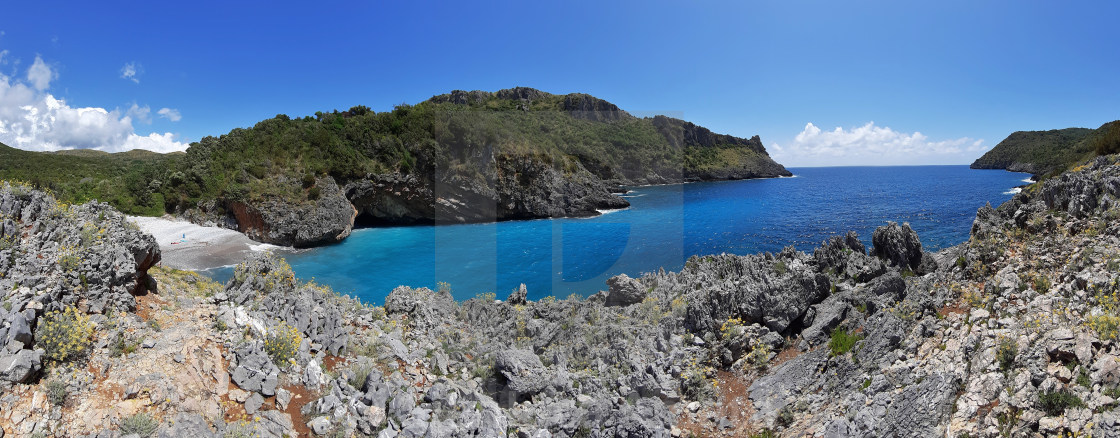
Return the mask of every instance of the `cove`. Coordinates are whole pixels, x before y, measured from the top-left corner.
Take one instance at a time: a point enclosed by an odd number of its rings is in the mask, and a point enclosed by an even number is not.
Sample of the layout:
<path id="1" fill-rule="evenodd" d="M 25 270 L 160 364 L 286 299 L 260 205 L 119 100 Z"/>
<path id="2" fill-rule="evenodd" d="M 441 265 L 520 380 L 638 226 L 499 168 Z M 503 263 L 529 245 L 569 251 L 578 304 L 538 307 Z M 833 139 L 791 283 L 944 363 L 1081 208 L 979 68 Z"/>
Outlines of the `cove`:
<path id="1" fill-rule="evenodd" d="M 328 285 L 338 292 L 379 304 L 398 285 L 435 288 L 438 282 L 448 282 L 456 299 L 463 300 L 492 291 L 500 300 L 524 282 L 530 299 L 573 294 L 588 295 L 604 289 L 606 278 L 622 273 L 634 276 L 662 268 L 679 271 L 689 256 L 724 253 L 745 254 L 767 251 L 776 252 L 789 245 L 808 252 L 830 236 L 854 230 L 870 248 L 871 231 L 888 221 L 909 222 L 921 237 L 924 249 L 933 251 L 966 241 L 976 210 L 987 203 L 997 205 L 1009 199 L 1028 175 L 997 170 L 971 170 L 966 166 L 911 166 L 903 167 L 860 167 L 794 168 L 792 178 L 710 182 L 632 188 L 626 195 L 632 207 L 585 219 L 551 219 L 458 225 L 361 228 L 340 244 L 285 255 L 298 277 Z"/>

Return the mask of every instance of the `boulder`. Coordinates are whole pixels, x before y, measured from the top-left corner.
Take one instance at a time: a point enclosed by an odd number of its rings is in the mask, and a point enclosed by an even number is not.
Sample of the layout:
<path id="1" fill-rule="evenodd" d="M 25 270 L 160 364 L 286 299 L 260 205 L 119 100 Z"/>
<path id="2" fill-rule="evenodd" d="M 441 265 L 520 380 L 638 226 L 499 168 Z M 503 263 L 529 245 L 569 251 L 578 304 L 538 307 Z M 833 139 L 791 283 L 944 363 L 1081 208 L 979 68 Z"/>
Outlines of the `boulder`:
<path id="1" fill-rule="evenodd" d="M 533 394 L 542 390 L 548 385 L 548 372 L 536 354 L 529 350 L 507 349 L 499 352 L 495 359 L 495 370 L 499 372 L 508 380 L 509 388 L 520 394 Z"/>
<path id="2" fill-rule="evenodd" d="M 511 305 L 525 305 L 527 302 L 527 291 L 526 287 L 523 282 L 519 287 L 519 288 L 515 290 L 507 297 L 506 302 Z"/>
<path id="3" fill-rule="evenodd" d="M 22 383 L 26 382 L 37 372 L 42 368 L 42 350 L 31 350 L 23 349 L 13 354 L 7 351 L 0 352 L 0 378 L 7 381 L 17 383 Z"/>
<path id="4" fill-rule="evenodd" d="M 621 274 L 607 279 L 608 291 L 605 302 L 606 306 L 624 306 L 639 303 L 643 301 L 646 295 L 646 291 L 638 281 L 629 277 L 625 274 Z"/>
<path id="5" fill-rule="evenodd" d="M 25 345 L 31 345 L 33 340 L 32 331 L 28 320 L 21 312 L 13 312 L 8 319 L 8 327 L 7 338 L 4 343 L 6 345 L 13 341 L 21 342 Z"/>
<path id="6" fill-rule="evenodd" d="M 257 392 L 264 396 L 275 396 L 278 383 L 278 376 L 280 371 L 272 362 L 268 355 L 255 343 L 237 351 L 238 359 L 238 364 L 231 372 L 231 379 L 239 388 L 251 392 Z"/>
<path id="7" fill-rule="evenodd" d="M 905 269 L 917 270 L 921 264 L 923 255 L 921 243 L 916 232 L 906 223 L 900 226 L 894 222 L 889 222 L 888 225 L 879 227 L 873 232 L 872 239 L 873 246 L 872 254 L 887 261 L 893 265 Z"/>

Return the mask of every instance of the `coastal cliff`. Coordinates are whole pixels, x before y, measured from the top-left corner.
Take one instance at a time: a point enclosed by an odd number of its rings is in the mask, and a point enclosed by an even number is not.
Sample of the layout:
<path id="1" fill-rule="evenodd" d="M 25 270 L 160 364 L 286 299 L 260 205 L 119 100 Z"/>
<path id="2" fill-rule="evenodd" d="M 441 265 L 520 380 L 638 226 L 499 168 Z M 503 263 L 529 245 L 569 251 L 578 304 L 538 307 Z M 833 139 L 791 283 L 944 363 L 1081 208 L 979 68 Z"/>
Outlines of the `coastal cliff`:
<path id="1" fill-rule="evenodd" d="M 136 152 L 109 154 L 90 151 L 47 153 L 20 151 L 0 145 L 0 178 L 27 181 L 38 187 L 51 187 L 64 202 L 105 201 L 132 215 L 174 214 L 200 224 L 232 228 L 263 242 L 296 247 L 318 246 L 343 240 L 357 224 L 465 223 L 537 218 L 594 216 L 598 210 L 624 208 L 629 203 L 617 195 L 623 186 L 697 181 L 791 176 L 789 171 L 771 159 L 758 136 L 747 139 L 718 134 L 689 122 L 663 116 L 636 118 L 608 101 L 580 93 L 557 95 L 522 87 L 493 92 L 456 90 L 413 105 L 401 104 L 390 111 L 376 112 L 362 106 L 297 119 L 282 115 L 191 144 L 187 152 L 164 155 Z"/>
<path id="2" fill-rule="evenodd" d="M 314 246 L 342 239 L 354 225 L 485 222 L 517 219 L 594 216 L 602 209 L 624 208 L 630 204 L 616 195 L 621 186 L 689 181 L 787 176 L 791 173 L 770 158 L 758 137 L 747 139 L 717 134 L 697 125 L 668 117 L 636 118 L 607 101 L 584 94 L 555 95 L 530 88 L 515 88 L 495 92 L 459 91 L 437 96 L 414 106 L 402 105 L 387 113 L 376 113 L 362 107 L 299 120 L 281 116 L 218 138 L 206 138 L 189 149 L 180 167 L 195 170 L 204 181 L 217 177 L 219 181 L 192 194 L 189 175 L 173 176 L 164 191 L 170 209 L 198 223 L 236 228 L 266 242 L 297 246 Z M 329 211 L 343 211 L 346 202 L 357 212 L 355 219 L 336 213 L 299 221 L 283 221 L 284 217 L 295 217 L 310 200 L 340 206 Z"/>
<path id="3" fill-rule="evenodd" d="M 80 221 L 55 219 L 35 212 L 60 210 L 45 194 L 4 185 L 0 198 L 9 217 L 3 227 L 11 254 L 28 254 L 30 262 L 0 265 L 0 290 L 8 290 L 3 328 L 8 344 L 0 355 L 3 391 L 16 397 L 0 398 L 0 427 L 19 436 L 63 430 L 75 437 L 118 430 L 171 436 L 306 435 L 402 437 L 447 436 L 615 437 L 726 436 L 1053 436 L 1067 434 L 1114 436 L 1120 431 L 1120 351 L 1117 328 L 1120 317 L 1120 166 L 1115 155 L 1031 186 L 1000 207 L 979 209 L 967 243 L 929 254 L 909 225 L 891 223 L 874 231 L 870 249 L 854 234 L 834 237 L 810 253 L 787 249 L 777 254 L 693 256 L 681 271 L 612 277 L 599 294 L 527 301 L 524 288 L 502 300 L 490 293 L 457 303 L 444 283 L 436 290 L 399 287 L 378 307 L 297 280 L 284 262 L 266 253 L 239 265 L 229 283 L 222 286 L 191 273 L 148 267 L 158 256 L 148 239 L 112 225 L 119 216 L 97 204 L 67 207 Z M 83 220 L 106 228 L 126 267 L 117 281 L 128 294 L 89 294 L 102 287 L 74 287 L 111 271 L 108 263 L 80 263 L 69 272 L 35 261 L 38 249 L 82 241 Z M 39 332 L 48 319 L 72 306 L 92 314 L 85 352 L 44 366 L 54 342 Z"/>
<path id="4" fill-rule="evenodd" d="M 1038 177 L 1059 173 L 1096 155 L 1120 152 L 1116 145 L 1120 143 L 1120 121 L 1106 123 L 1097 129 L 1077 128 L 1043 131 L 1019 131 L 1013 133 L 971 164 L 972 169 L 1004 169 L 1009 171 L 1030 173 Z"/>

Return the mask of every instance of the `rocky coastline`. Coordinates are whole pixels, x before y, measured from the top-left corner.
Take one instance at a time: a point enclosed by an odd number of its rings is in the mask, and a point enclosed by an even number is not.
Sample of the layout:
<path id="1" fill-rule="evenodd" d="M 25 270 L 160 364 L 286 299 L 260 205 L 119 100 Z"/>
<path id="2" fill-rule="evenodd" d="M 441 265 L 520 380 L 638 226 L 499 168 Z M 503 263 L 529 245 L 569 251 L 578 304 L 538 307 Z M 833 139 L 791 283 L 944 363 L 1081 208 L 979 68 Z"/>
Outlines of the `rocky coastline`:
<path id="1" fill-rule="evenodd" d="M 355 226 L 382 224 L 396 225 L 470 223 L 543 218 L 596 216 L 599 210 L 626 208 L 630 203 L 617 195 L 625 186 L 792 176 L 788 170 L 770 157 L 759 137 L 743 138 L 715 133 L 699 125 L 669 117 L 636 118 L 608 101 L 584 94 L 555 95 L 531 88 L 519 87 L 495 92 L 457 90 L 418 104 L 417 108 L 438 108 L 438 116 L 422 120 L 431 142 L 412 148 L 410 165 L 389 171 L 352 174 L 319 171 L 312 178 L 291 168 L 273 168 L 273 175 L 259 170 L 257 176 L 241 175 L 243 181 L 261 180 L 271 188 L 251 196 L 239 190 L 221 192 L 196 202 L 178 205 L 172 213 L 201 225 L 235 229 L 263 243 L 308 248 L 334 243 L 346 238 Z M 189 158 L 205 164 L 215 155 L 231 153 L 221 139 L 211 139 L 194 146 L 187 154 Z M 373 148 L 384 139 L 355 138 L 346 140 L 350 148 Z M 357 109 L 333 115 L 339 125 L 363 117 Z M 259 124 L 261 132 L 270 124 L 291 123 L 290 118 L 279 117 Z M 565 137 L 564 131 L 581 131 L 585 137 Z M 495 126 L 504 127 L 506 139 L 494 134 Z M 374 162 L 360 155 L 348 161 Z M 227 136 L 242 135 L 245 131 L 236 130 Z"/>
<path id="2" fill-rule="evenodd" d="M 435 290 L 400 287 L 379 307 L 297 280 L 282 260 L 264 253 L 238 266 L 230 282 L 222 286 L 190 273 L 151 266 L 160 258 L 154 240 L 130 227 L 105 205 L 60 206 L 46 194 L 8 183 L 0 187 L 0 228 L 8 243 L 0 251 L 0 289 L 6 292 L 0 359 L 0 428 L 13 436 L 260 436 L 492 437 L 871 436 L 1120 436 L 1120 343 L 1120 167 L 1113 155 L 1031 186 L 998 208 L 980 208 L 967 243 L 935 253 L 923 251 L 917 235 L 904 223 L 877 228 L 867 249 L 855 234 L 834 237 L 810 253 L 787 249 L 777 254 L 693 256 L 681 271 L 612 277 L 598 295 L 527 301 L 525 289 L 455 302 L 446 283 Z M 87 315 L 93 331 L 83 355 L 56 361 L 39 329 L 69 307 Z M 101 240 L 85 240 L 87 223 L 96 225 Z M 78 264 L 66 257 L 78 247 Z"/>

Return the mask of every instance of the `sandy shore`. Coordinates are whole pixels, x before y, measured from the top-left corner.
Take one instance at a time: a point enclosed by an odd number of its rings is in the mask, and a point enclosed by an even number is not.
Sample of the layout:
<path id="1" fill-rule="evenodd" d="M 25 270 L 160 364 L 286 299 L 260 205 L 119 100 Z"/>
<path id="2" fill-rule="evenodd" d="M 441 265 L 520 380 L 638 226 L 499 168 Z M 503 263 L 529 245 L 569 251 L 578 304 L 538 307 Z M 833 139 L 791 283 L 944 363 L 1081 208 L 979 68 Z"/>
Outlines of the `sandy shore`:
<path id="1" fill-rule="evenodd" d="M 235 265 L 243 260 L 254 251 L 285 249 L 281 247 L 257 242 L 236 231 L 218 227 L 204 227 L 186 221 L 162 218 L 128 216 L 128 219 L 139 226 L 142 230 L 154 236 L 161 249 L 163 266 L 177 269 L 202 270 Z"/>

